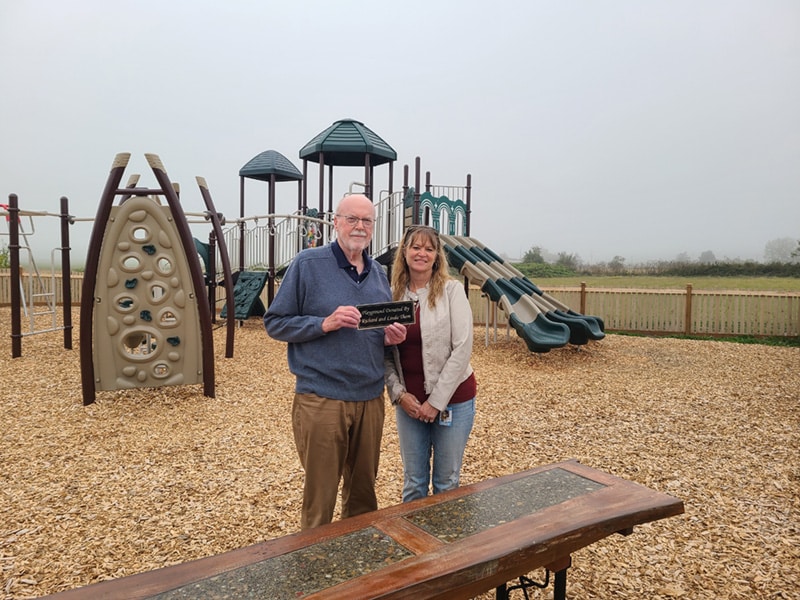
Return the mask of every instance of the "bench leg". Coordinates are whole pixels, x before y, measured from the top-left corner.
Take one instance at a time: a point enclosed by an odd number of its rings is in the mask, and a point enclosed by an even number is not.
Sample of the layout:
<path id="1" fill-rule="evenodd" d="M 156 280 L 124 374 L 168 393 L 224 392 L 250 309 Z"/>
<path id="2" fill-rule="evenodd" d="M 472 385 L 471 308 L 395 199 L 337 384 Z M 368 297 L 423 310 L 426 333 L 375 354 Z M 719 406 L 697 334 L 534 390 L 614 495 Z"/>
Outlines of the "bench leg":
<path id="1" fill-rule="evenodd" d="M 566 600 L 567 571 L 571 564 L 571 556 L 568 555 L 564 558 L 557 561 L 547 566 L 547 568 L 554 572 L 554 600 Z"/>
<path id="2" fill-rule="evenodd" d="M 556 572 L 554 578 L 554 600 L 566 600 L 567 567 L 561 570 Z"/>
<path id="3" fill-rule="evenodd" d="M 496 588 L 496 600 L 510 600 L 510 591 L 517 589 L 521 589 L 526 599 L 528 599 L 527 589 L 532 587 L 545 588 L 549 583 L 549 573 L 554 572 L 554 600 L 566 600 L 567 571 L 571 564 L 571 557 L 568 556 L 546 566 L 546 575 L 544 583 L 535 582 L 524 576 L 519 576 L 520 583 L 509 587 L 504 583 Z"/>

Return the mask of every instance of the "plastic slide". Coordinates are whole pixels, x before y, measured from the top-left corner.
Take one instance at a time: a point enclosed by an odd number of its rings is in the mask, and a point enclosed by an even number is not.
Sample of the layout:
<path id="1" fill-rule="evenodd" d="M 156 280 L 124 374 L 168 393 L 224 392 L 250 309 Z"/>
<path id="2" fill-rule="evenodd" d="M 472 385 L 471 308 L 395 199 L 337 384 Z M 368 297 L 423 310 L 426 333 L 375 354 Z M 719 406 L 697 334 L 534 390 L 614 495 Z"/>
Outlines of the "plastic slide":
<path id="1" fill-rule="evenodd" d="M 441 235 L 449 263 L 462 274 L 480 286 L 483 291 L 509 315 L 509 322 L 532 352 L 546 352 L 553 348 L 561 347 L 569 343 L 577 345 L 587 344 L 589 340 L 600 340 L 605 336 L 603 321 L 597 317 L 586 316 L 574 311 L 555 298 L 541 290 L 519 271 L 475 239 L 468 237 Z"/>
<path id="2" fill-rule="evenodd" d="M 604 323 L 600 317 L 583 315 L 571 309 L 566 305 L 551 295 L 544 292 L 528 279 L 518 270 L 498 256 L 488 248 L 473 238 L 456 238 L 463 241 L 475 255 L 480 257 L 488 263 L 493 263 L 494 268 L 529 293 L 533 294 L 537 301 L 547 312 L 549 318 L 567 323 L 583 322 L 583 326 L 588 327 L 587 335 L 590 340 L 598 340 L 604 337 Z"/>

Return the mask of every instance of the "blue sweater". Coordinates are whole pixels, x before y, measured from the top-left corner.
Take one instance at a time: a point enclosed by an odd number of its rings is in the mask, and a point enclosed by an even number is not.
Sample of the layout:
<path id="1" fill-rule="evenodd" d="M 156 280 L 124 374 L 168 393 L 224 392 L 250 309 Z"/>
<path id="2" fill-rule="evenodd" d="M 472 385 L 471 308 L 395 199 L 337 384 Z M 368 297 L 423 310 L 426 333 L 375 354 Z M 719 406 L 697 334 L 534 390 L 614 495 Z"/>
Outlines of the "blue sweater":
<path id="1" fill-rule="evenodd" d="M 264 317 L 265 330 L 273 338 L 288 343 L 288 362 L 290 370 L 296 377 L 296 393 L 312 393 L 325 397 L 349 401 L 364 401 L 380 396 L 384 387 L 384 329 L 359 330 L 344 328 L 325 334 L 322 329 L 322 321 L 339 306 L 392 301 L 387 276 L 380 265 L 370 259 L 370 272 L 362 282 L 356 283 L 338 264 L 330 245 L 304 250 L 296 256 L 286 273 L 275 297 Z"/>

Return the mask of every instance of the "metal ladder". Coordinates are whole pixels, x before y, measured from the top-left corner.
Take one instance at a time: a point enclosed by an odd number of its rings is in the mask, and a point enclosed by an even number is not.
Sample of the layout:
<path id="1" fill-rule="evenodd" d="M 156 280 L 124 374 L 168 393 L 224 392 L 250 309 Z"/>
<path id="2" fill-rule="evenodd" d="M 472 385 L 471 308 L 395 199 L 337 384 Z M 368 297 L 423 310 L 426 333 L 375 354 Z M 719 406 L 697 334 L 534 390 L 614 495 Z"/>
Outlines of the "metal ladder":
<path id="1" fill-rule="evenodd" d="M 27 275 L 27 295 L 23 281 L 24 277 L 21 277 L 19 283 L 24 315 L 29 321 L 29 330 L 27 334 L 41 333 L 61 329 L 57 326 L 56 297 L 55 291 L 56 287 L 53 252 L 59 251 L 58 247 L 51 250 L 51 258 L 50 281 L 48 286 L 37 265 L 29 241 L 29 235 L 35 234 L 35 227 L 31 215 L 26 215 L 31 229 L 27 232 L 23 225 L 22 215 L 19 219 L 19 249 L 27 252 L 30 271 Z M 36 317 L 49 316 L 51 317 L 51 327 L 44 329 L 36 329 Z M 7 225 L 10 217 L 6 214 L 5 221 Z M 10 230 L 2 235 L 10 237 Z M 7 206 L 2 204 L 2 209 L 7 210 Z M 39 306 L 37 311 L 37 302 Z"/>

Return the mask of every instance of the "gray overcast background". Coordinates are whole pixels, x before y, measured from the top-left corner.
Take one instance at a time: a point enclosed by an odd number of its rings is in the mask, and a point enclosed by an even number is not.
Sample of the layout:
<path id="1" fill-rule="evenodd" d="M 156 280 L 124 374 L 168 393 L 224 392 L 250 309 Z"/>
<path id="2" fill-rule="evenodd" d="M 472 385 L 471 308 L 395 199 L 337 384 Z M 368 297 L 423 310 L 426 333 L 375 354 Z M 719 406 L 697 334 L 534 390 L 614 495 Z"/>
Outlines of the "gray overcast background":
<path id="1" fill-rule="evenodd" d="M 141 172 L 143 185 L 156 184 L 143 153 L 159 154 L 171 179 L 180 183 L 186 211 L 204 210 L 194 177 L 205 176 L 218 209 L 230 217 L 238 216 L 239 168 L 262 150 L 277 150 L 302 170 L 299 149 L 335 121 L 349 117 L 363 122 L 396 150 L 395 187 L 402 185 L 402 167 L 418 156 L 436 184 L 463 185 L 469 172 L 473 179 L 473 235 L 497 252 L 517 258 L 533 246 L 577 255 L 585 262 L 607 261 L 622 255 L 628 264 L 712 252 L 719 258 L 763 260 L 765 243 L 778 238 L 800 239 L 800 3 L 796 0 L 541 1 L 467 0 L 338 1 L 2 0 L 0 14 L 0 203 L 16 192 L 24 209 L 58 212 L 60 197 L 66 194 L 76 217 L 93 217 L 113 159 L 118 152 L 133 153 L 125 175 Z M 266 214 L 267 184 L 252 181 L 246 185 L 247 214 Z M 90 225 L 72 228 L 74 263 L 83 264 Z M 296 208 L 297 184 L 278 184 L 278 213 Z M 335 194 L 338 199 L 350 181 L 363 179 L 363 169 L 337 169 Z M 39 226 L 33 246 L 50 246 L 57 227 Z M 316 198 L 318 166 L 310 165 L 310 201 Z M 376 168 L 376 188 L 386 187 L 387 167 Z"/>

